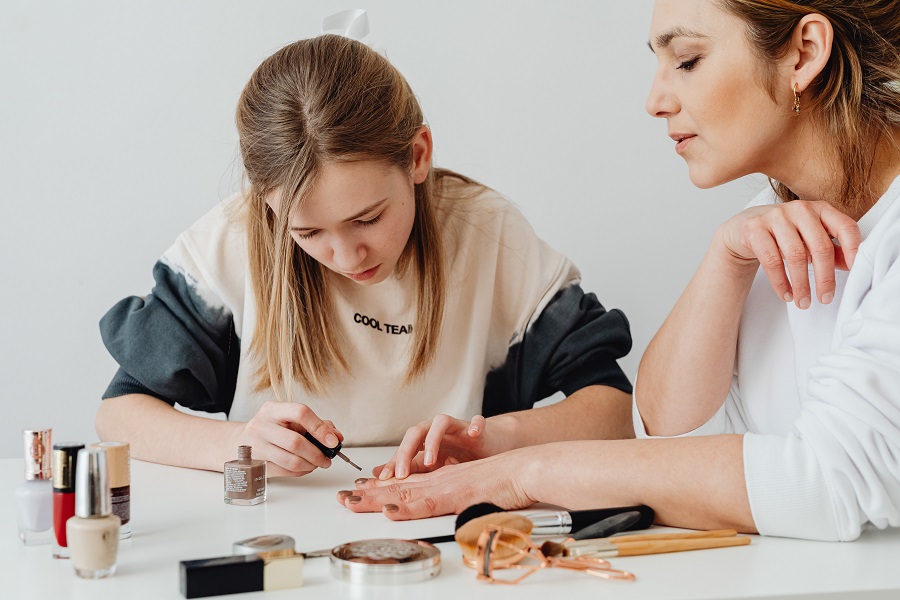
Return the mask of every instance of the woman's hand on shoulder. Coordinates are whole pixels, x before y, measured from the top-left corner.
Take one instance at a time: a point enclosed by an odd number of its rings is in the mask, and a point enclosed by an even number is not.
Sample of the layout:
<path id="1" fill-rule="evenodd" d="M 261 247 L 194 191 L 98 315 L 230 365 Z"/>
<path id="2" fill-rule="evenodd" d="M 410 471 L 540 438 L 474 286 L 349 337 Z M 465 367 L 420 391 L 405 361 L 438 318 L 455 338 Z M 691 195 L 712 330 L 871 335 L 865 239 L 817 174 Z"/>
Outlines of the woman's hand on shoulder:
<path id="1" fill-rule="evenodd" d="M 408 429 L 396 452 L 385 464 L 373 469 L 373 473 L 379 480 L 387 480 L 392 478 L 403 479 L 412 474 L 431 471 L 444 466 L 480 459 L 509 449 L 509 445 L 505 443 L 503 432 L 495 430 L 483 416 L 478 415 L 467 421 L 441 414 L 431 421 L 424 421 Z"/>
<path id="2" fill-rule="evenodd" d="M 835 289 L 835 269 L 850 270 L 861 242 L 861 236 L 856 221 L 826 202 L 795 200 L 781 204 L 752 207 L 742 211 L 719 228 L 717 236 L 723 247 L 737 264 L 756 269 L 757 264 L 764 270 L 776 295 L 787 302 L 794 302 L 800 308 L 809 308 L 811 299 L 808 264 L 813 265 L 818 300 L 826 305 L 832 300 Z M 834 244 L 833 239 L 837 239 L 840 245 Z"/>
<path id="3" fill-rule="evenodd" d="M 328 468 L 332 463 L 320 450 L 303 436 L 308 432 L 330 449 L 343 441 L 343 437 L 331 421 L 320 419 L 308 406 L 299 403 L 277 402 L 270 401 L 263 404 L 254 417 L 243 426 L 231 443 L 236 447 L 230 451 L 235 452 L 238 445 L 251 445 L 253 459 L 267 460 L 267 476 L 301 476 L 309 473 L 317 468 Z"/>

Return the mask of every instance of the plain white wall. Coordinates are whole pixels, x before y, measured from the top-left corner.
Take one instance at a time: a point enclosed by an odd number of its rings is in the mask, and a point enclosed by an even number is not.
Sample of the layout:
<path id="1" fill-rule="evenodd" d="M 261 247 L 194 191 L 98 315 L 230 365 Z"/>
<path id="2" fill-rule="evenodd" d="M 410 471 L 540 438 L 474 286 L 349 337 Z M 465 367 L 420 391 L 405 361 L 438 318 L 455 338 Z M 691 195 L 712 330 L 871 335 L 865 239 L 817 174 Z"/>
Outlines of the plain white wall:
<path id="1" fill-rule="evenodd" d="M 94 440 L 93 416 L 115 367 L 100 341 L 97 324 L 103 313 L 121 297 L 150 291 L 152 264 L 178 234 L 237 185 L 240 175 L 233 112 L 240 90 L 257 63 L 285 43 L 319 33 L 323 16 L 354 6 L 334 1 L 157 0 L 153 2 L 4 0 L 0 5 L 0 180 L 3 225 L 0 357 L 2 405 L 0 457 L 21 456 L 20 428 L 53 425 L 55 439 Z M 622 364 L 632 378 L 642 352 L 696 267 L 716 226 L 741 207 L 762 184 L 761 180 L 736 182 L 707 192 L 693 188 L 662 122 L 647 116 L 643 104 L 657 63 L 646 47 L 652 3 L 586 0 L 561 2 L 457 0 L 453 2 L 374 0 L 366 3 L 373 34 L 366 40 L 385 52 L 412 84 L 434 131 L 437 164 L 464 172 L 505 193 L 521 207 L 540 235 L 572 258 L 583 270 L 585 288 L 595 292 L 606 306 L 623 308 L 631 321 L 635 348 Z"/>

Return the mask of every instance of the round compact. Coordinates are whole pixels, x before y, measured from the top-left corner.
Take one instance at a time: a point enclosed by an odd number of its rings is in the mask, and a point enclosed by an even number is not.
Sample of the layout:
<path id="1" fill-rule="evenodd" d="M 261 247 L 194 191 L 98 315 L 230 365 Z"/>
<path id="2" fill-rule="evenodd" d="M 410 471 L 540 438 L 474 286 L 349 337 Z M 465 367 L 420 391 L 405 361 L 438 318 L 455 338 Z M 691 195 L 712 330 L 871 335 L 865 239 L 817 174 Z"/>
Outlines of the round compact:
<path id="1" fill-rule="evenodd" d="M 332 548 L 330 558 L 332 575 L 339 579 L 353 583 L 374 584 L 394 584 L 424 581 L 436 576 L 440 573 L 440 551 L 430 543 L 420 541 L 393 539 L 375 539 L 352 542 Z"/>
<path id="2" fill-rule="evenodd" d="M 295 550 L 295 541 L 291 536 L 276 534 L 269 535 L 263 535 L 239 541 L 233 544 L 233 555 L 239 555 L 256 554 L 264 552 Z"/>

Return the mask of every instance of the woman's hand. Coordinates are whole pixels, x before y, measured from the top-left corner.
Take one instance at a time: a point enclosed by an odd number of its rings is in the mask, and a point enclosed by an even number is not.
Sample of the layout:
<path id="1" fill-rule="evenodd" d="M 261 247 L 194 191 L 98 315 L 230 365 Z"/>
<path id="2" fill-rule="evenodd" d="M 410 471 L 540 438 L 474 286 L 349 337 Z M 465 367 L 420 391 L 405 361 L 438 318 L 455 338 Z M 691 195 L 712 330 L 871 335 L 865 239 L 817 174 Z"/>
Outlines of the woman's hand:
<path id="1" fill-rule="evenodd" d="M 231 441 L 232 447 L 230 454 L 234 452 L 238 445 L 251 445 L 253 458 L 268 461 L 267 476 L 302 476 L 318 468 L 328 468 L 332 461 L 302 435 L 308 431 L 317 439 L 328 447 L 334 447 L 343 440 L 342 434 L 336 429 L 331 421 L 320 419 L 310 408 L 303 404 L 270 401 L 263 404 L 257 413 L 239 432 L 235 439 Z"/>
<path id="2" fill-rule="evenodd" d="M 379 480 L 387 480 L 392 478 L 403 479 L 414 473 L 422 473 L 434 470 L 446 465 L 451 465 L 487 457 L 511 448 L 511 446 L 503 443 L 504 434 L 491 426 L 491 434 L 487 435 L 488 424 L 486 419 L 478 414 L 469 422 L 441 414 L 432 421 L 424 421 L 408 429 L 394 455 L 383 465 L 374 468 L 373 473 Z"/>
<path id="3" fill-rule="evenodd" d="M 357 489 L 338 492 L 337 501 L 355 512 L 374 512 L 381 511 L 391 520 L 404 520 L 425 518 L 448 514 L 457 514 L 469 506 L 484 502 L 489 502 L 509 510 L 531 506 L 535 501 L 526 491 L 524 483 L 535 464 L 540 464 L 540 456 L 534 455 L 537 447 L 529 447 L 471 462 L 449 465 L 429 473 L 415 474 L 401 481 L 395 479 L 384 481 L 377 479 L 358 480 Z"/>
<path id="4" fill-rule="evenodd" d="M 720 227 L 717 236 L 733 259 L 755 269 L 757 264 L 762 267 L 778 297 L 787 302 L 794 301 L 799 308 L 804 309 L 810 306 L 810 286 L 808 266 L 812 262 L 815 277 L 817 298 L 825 305 L 832 301 L 835 289 L 835 269 L 850 270 L 862 239 L 856 221 L 825 202 L 795 200 L 781 204 L 755 207 L 744 210 Z M 832 238 L 837 238 L 840 245 L 833 243 Z"/>

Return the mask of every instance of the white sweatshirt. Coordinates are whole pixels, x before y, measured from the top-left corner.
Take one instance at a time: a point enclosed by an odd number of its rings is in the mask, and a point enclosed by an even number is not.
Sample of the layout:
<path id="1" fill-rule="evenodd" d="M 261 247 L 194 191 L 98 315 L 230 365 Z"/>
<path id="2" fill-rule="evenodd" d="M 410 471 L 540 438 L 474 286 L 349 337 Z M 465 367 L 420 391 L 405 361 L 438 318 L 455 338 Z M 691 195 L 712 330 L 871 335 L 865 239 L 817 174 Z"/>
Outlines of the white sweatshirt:
<path id="1" fill-rule="evenodd" d="M 747 490 L 754 520 L 760 534 L 837 541 L 856 540 L 866 522 L 880 528 L 900 526 L 900 201 L 900 178 L 896 179 L 882 198 L 858 221 L 863 240 L 851 272 L 838 272 L 835 298 L 829 306 L 816 303 L 812 270 L 813 305 L 805 311 L 776 297 L 762 269 L 757 273 L 742 314 L 732 388 L 720 409 L 707 423 L 686 435 L 744 433 L 743 454 Z M 769 189 L 752 201 L 751 206 L 779 202 Z M 635 402 L 633 413 L 637 437 L 648 437 Z"/>

